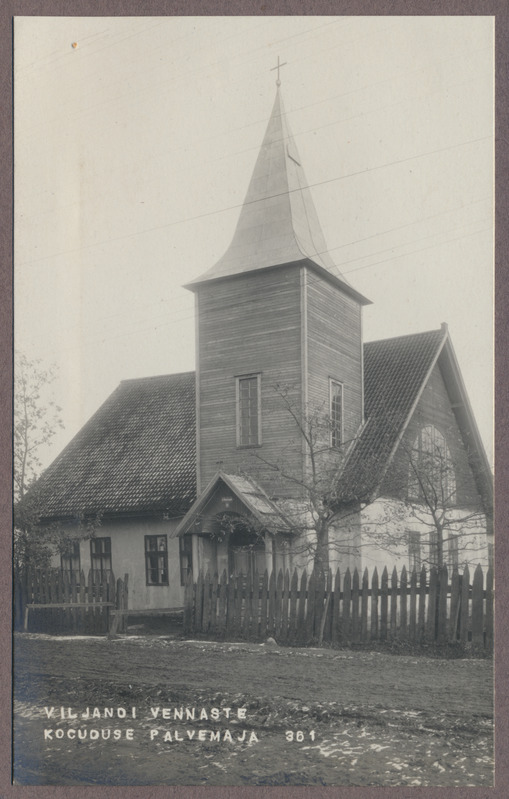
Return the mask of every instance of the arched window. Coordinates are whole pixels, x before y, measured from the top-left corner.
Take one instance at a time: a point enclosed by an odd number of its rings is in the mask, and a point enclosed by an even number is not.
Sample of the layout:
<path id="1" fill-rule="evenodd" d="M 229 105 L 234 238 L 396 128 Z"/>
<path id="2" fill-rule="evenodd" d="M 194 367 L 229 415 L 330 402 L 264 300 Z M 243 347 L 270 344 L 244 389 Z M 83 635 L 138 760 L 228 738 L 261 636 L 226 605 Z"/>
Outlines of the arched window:
<path id="1" fill-rule="evenodd" d="M 414 442 L 410 459 L 408 493 L 410 498 L 422 500 L 435 507 L 451 505 L 455 502 L 456 486 L 455 474 L 451 456 L 443 433 L 433 425 L 428 425 L 421 428 Z"/>

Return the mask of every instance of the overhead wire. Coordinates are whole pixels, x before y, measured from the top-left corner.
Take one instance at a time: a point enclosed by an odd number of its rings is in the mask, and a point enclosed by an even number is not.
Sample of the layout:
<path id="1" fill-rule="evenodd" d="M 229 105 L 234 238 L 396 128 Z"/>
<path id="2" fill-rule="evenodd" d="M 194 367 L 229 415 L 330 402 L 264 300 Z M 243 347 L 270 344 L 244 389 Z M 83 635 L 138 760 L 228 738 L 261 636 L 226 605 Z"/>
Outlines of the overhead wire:
<path id="1" fill-rule="evenodd" d="M 253 204 L 261 200 L 251 200 L 214 210 L 144 229 L 133 233 L 129 233 L 95 242 L 86 245 L 33 259 L 28 259 L 19 262 L 19 266 L 25 265 L 29 263 L 36 263 L 46 260 L 80 252 L 91 248 L 118 241 L 126 240 L 138 235 L 149 233 L 205 218 Z M 330 184 L 383 169 L 434 155 L 489 140 L 491 136 L 484 136 L 478 138 L 452 144 L 426 152 L 367 168 L 343 175 L 330 178 L 308 184 L 309 188 Z M 281 196 L 300 191 L 300 187 L 269 195 L 264 200 L 276 199 Z"/>

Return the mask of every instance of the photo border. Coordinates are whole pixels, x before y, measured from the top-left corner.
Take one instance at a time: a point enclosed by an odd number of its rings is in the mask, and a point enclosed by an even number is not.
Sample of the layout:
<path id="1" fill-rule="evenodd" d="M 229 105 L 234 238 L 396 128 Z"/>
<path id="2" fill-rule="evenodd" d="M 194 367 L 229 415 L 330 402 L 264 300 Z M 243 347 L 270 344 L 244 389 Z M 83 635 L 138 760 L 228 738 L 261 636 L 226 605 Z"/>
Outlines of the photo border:
<path id="1" fill-rule="evenodd" d="M 281 796 L 302 798 L 329 797 L 336 799 L 383 797 L 406 799 L 414 793 L 409 786 L 386 787 L 306 786 L 291 787 L 171 786 L 12 786 L 11 781 L 11 689 L 12 667 L 11 578 L 12 386 L 13 312 L 13 16 L 226 16 L 345 15 L 368 16 L 495 16 L 496 148 L 495 277 L 495 435 L 496 490 L 495 535 L 496 616 L 495 657 L 496 695 L 495 788 L 417 787 L 418 797 L 457 797 L 459 789 L 473 799 L 503 798 L 509 794 L 509 762 L 503 763 L 509 740 L 509 694 L 505 677 L 509 667 L 509 587 L 504 579 L 509 560 L 507 543 L 502 534 L 509 519 L 509 502 L 504 488 L 509 474 L 509 367 L 507 361 L 509 346 L 509 267 L 509 180 L 509 6 L 501 0 L 423 0 L 373 0 L 347 0 L 341 3 L 330 0 L 265 0 L 260 4 L 247 0 L 233 2 L 186 0 L 94 0 L 3 0 L 0 10 L 0 84 L 1 116 L 0 157 L 3 177 L 0 188 L 0 521 L 2 546 L 0 562 L 0 633 L 2 644 L 0 663 L 0 708 L 2 712 L 0 739 L 0 797 L 91 797 L 138 797 L 154 799 L 172 796 L 209 799 L 237 797 L 244 799 Z"/>

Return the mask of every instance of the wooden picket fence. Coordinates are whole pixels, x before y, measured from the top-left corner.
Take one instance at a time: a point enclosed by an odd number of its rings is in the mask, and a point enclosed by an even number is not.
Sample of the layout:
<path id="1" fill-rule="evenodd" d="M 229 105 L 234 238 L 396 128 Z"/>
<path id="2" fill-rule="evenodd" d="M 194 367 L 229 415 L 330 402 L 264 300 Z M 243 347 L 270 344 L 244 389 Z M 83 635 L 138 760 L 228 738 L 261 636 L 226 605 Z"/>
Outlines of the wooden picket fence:
<path id="1" fill-rule="evenodd" d="M 489 651 L 493 644 L 493 574 L 490 568 L 485 576 L 480 565 L 475 570 L 471 584 L 468 566 L 461 574 L 455 569 L 450 576 L 445 565 L 440 571 L 434 570 L 408 573 L 404 566 L 399 577 L 395 567 L 390 577 L 386 567 L 379 579 L 376 567 L 370 580 L 367 568 L 361 577 L 358 571 L 324 575 L 295 571 L 290 578 L 290 571 L 245 577 L 240 574 L 228 580 L 225 571 L 221 577 L 200 574 L 195 584 L 189 576 L 185 589 L 184 630 L 187 634 L 203 634 L 213 637 L 240 637 L 252 640 L 264 640 L 271 635 L 281 644 L 305 645 L 326 643 L 336 646 L 400 641 L 412 645 L 459 643 Z"/>
<path id="2" fill-rule="evenodd" d="M 58 633 L 95 634 L 107 634 L 115 621 L 115 631 L 121 630 L 124 623 L 124 613 L 128 604 L 128 574 L 122 579 L 115 580 L 113 572 L 89 571 L 87 580 L 84 572 L 63 572 L 59 569 L 31 569 L 16 572 L 14 576 L 14 629 L 35 632 Z"/>

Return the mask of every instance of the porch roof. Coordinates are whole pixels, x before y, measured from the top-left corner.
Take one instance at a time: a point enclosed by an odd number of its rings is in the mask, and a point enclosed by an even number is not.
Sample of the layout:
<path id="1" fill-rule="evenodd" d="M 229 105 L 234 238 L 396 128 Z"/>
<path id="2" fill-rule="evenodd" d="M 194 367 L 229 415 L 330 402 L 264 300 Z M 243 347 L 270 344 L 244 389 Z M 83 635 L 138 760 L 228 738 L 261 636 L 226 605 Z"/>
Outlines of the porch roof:
<path id="1" fill-rule="evenodd" d="M 235 495 L 248 511 L 257 521 L 263 529 L 272 533 L 279 532 L 291 533 L 292 527 L 290 523 L 276 503 L 269 499 L 264 490 L 252 479 L 242 475 L 230 475 L 219 470 L 193 504 L 176 529 L 175 535 L 182 536 L 189 532 L 197 517 L 205 507 L 221 483 L 225 484 Z"/>

